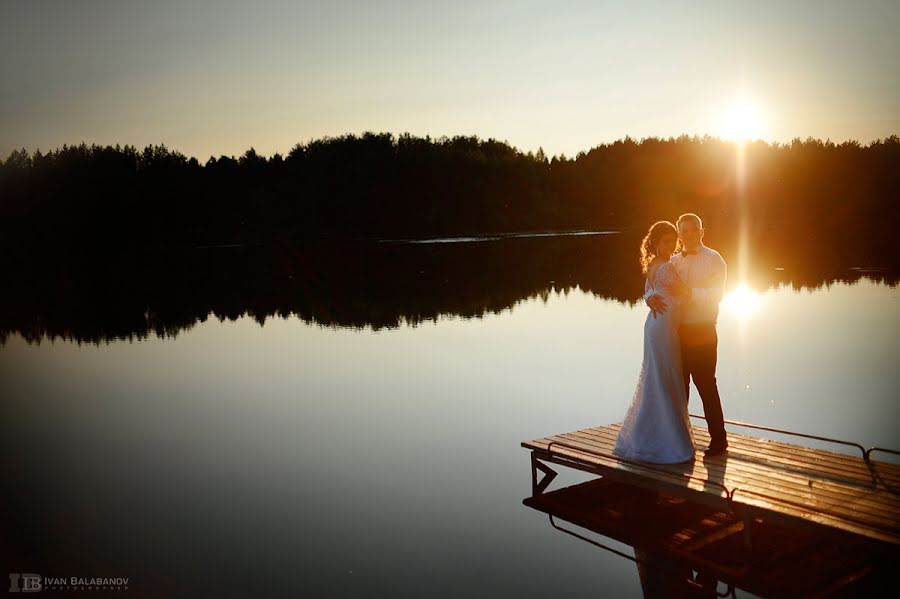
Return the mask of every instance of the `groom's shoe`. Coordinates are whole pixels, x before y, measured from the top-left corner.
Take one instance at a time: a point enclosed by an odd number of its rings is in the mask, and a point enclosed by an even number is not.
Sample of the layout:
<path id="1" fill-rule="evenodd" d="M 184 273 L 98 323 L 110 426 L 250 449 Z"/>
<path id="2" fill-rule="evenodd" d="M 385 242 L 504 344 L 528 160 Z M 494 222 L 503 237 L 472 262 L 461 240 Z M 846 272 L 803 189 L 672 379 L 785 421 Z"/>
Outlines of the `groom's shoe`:
<path id="1" fill-rule="evenodd" d="M 717 455 L 726 454 L 728 446 L 727 443 L 720 445 L 711 445 L 704 451 L 704 455 L 708 457 Z"/>

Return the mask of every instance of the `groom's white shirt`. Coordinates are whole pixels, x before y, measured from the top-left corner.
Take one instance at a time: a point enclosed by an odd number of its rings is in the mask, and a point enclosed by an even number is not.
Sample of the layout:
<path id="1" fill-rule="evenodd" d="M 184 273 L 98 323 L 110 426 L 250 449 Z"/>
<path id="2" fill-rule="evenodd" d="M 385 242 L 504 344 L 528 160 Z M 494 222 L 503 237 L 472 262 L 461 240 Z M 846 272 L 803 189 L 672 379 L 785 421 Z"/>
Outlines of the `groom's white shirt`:
<path id="1" fill-rule="evenodd" d="M 719 303 L 723 298 L 727 270 L 726 263 L 719 253 L 701 243 L 696 254 L 686 255 L 678 253 L 671 258 L 671 262 L 682 280 L 691 288 L 692 293 L 690 301 L 684 305 L 684 310 L 682 318 L 682 323 L 711 322 L 716 323 L 719 307 Z M 650 288 L 644 295 L 645 302 L 655 292 Z"/>

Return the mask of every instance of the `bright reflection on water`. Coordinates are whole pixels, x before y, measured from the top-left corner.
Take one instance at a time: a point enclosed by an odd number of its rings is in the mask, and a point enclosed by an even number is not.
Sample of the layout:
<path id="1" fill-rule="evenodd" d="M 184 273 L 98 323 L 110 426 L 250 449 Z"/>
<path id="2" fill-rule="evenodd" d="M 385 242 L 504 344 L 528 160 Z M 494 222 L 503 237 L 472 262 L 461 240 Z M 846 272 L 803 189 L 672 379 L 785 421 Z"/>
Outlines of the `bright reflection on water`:
<path id="1" fill-rule="evenodd" d="M 752 289 L 745 283 L 741 283 L 736 287 L 726 293 L 719 307 L 737 316 L 739 320 L 746 320 L 759 309 L 761 303 L 763 298 L 763 294 Z"/>
<path id="2" fill-rule="evenodd" d="M 530 494 L 529 461 L 520 441 L 622 419 L 640 366 L 644 307 L 599 298 L 578 290 L 520 301 L 512 309 L 475 319 L 442 316 L 437 322 L 377 331 L 324 328 L 294 318 L 271 318 L 262 326 L 247 316 L 232 322 L 209 320 L 171 338 L 83 346 L 59 341 L 29 347 L 15 334 L 0 349 L 5 430 L 3 479 L 12 485 L 6 517 L 17 547 L 7 561 L 13 570 L 46 575 L 132 576 L 134 591 L 199 596 L 301 594 L 489 596 L 641 596 L 640 584 L 633 564 L 554 531 L 545 518 L 520 504 Z M 726 418 L 858 441 L 864 445 L 898 447 L 900 314 L 896 288 L 864 280 L 799 292 L 784 286 L 761 293 L 740 287 L 730 292 L 720 309 L 718 377 Z M 564 469 L 551 489 L 585 479 Z M 691 394 L 691 410 L 702 412 L 696 393 Z"/>

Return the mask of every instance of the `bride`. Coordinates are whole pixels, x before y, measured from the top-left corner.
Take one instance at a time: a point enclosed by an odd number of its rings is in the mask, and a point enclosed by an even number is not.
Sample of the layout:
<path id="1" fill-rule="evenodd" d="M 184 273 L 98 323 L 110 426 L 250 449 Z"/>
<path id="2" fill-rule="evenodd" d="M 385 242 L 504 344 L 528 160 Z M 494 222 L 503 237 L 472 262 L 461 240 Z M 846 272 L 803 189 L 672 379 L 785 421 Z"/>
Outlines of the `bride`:
<path id="1" fill-rule="evenodd" d="M 694 451 L 682 369 L 678 330 L 678 326 L 682 305 L 690 293 L 669 260 L 676 249 L 678 238 L 677 229 L 669 221 L 659 221 L 652 225 L 642 242 L 640 250 L 642 271 L 646 276 L 645 291 L 652 288 L 655 293 L 663 296 L 670 309 L 655 315 L 649 311 L 644 327 L 643 360 L 632 402 L 626 413 L 613 453 L 623 458 L 660 464 L 685 462 L 694 458 Z"/>

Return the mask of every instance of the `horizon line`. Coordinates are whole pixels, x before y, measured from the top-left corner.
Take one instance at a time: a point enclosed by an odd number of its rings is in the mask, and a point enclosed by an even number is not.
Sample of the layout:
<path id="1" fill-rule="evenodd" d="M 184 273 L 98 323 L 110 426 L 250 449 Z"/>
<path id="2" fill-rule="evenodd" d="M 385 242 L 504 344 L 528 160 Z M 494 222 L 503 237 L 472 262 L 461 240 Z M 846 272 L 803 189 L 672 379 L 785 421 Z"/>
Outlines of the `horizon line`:
<path id="1" fill-rule="evenodd" d="M 576 158 L 589 153 L 595 149 L 629 142 L 639 145 L 647 141 L 674 142 L 683 140 L 709 142 L 733 145 L 751 145 L 762 144 L 774 148 L 791 146 L 796 143 L 818 143 L 828 146 L 840 147 L 846 145 L 855 145 L 861 148 L 867 148 L 900 138 L 900 134 L 893 133 L 882 138 L 874 138 L 867 143 L 851 138 L 840 141 L 809 136 L 805 138 L 795 137 L 788 141 L 768 140 L 762 138 L 732 139 L 710 134 L 693 134 L 683 133 L 676 136 L 669 135 L 665 137 L 653 135 L 637 138 L 627 134 L 622 138 L 600 143 L 586 150 L 581 150 L 570 156 L 563 152 L 551 155 L 544 153 L 547 160 L 556 159 L 560 160 Z M 275 151 L 270 155 L 259 154 L 252 145 L 240 155 L 211 154 L 207 160 L 226 158 L 236 159 L 246 155 L 252 151 L 256 156 L 270 160 L 277 156 L 285 158 L 298 147 L 306 147 L 317 142 L 336 141 L 344 139 L 363 139 L 367 137 L 390 137 L 393 145 L 401 138 L 409 138 L 441 143 L 458 139 L 470 139 L 485 143 L 502 143 L 524 156 L 533 155 L 543 151 L 543 146 L 539 146 L 537 151 L 530 150 L 524 151 L 507 140 L 494 137 L 481 137 L 476 134 L 459 134 L 434 136 L 430 134 L 420 135 L 406 131 L 402 132 L 365 130 L 361 133 L 350 132 L 334 135 L 326 135 L 308 138 L 306 142 L 297 142 L 286 152 Z M 71 148 L 101 148 L 138 149 L 137 144 L 87 142 L 83 140 L 77 143 L 65 143 L 45 152 L 35 145 L 31 151 L 25 146 L 14 147 L 5 158 L 0 157 L 0 164 L 7 162 L 12 155 L 23 151 L 30 157 L 40 153 L 44 155 Z M 145 144 L 140 148 L 162 148 L 181 155 L 188 159 L 201 160 L 198 156 L 186 154 L 162 142 Z"/>

